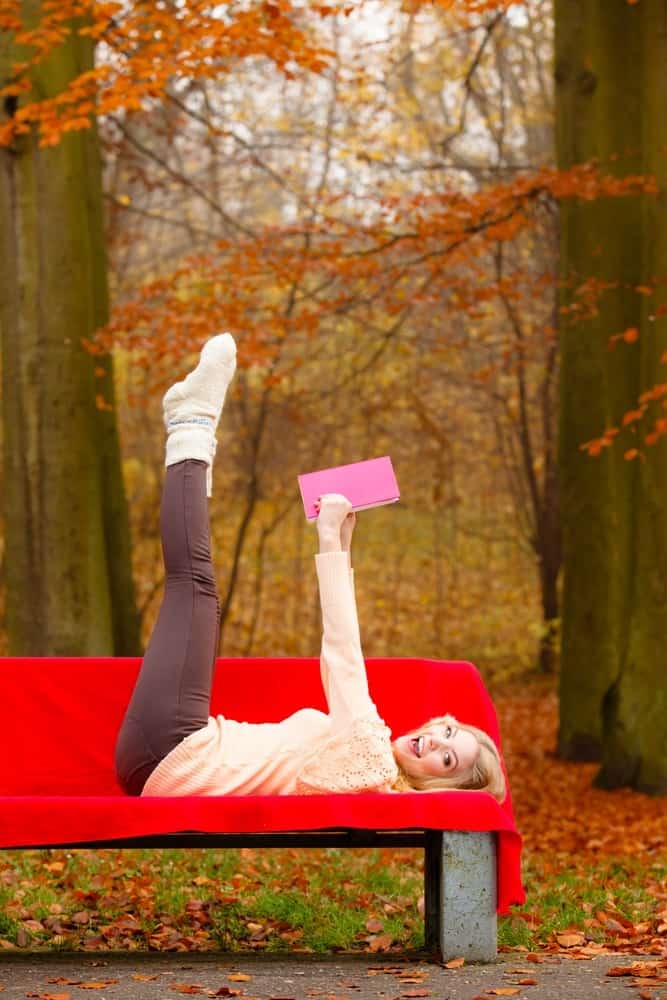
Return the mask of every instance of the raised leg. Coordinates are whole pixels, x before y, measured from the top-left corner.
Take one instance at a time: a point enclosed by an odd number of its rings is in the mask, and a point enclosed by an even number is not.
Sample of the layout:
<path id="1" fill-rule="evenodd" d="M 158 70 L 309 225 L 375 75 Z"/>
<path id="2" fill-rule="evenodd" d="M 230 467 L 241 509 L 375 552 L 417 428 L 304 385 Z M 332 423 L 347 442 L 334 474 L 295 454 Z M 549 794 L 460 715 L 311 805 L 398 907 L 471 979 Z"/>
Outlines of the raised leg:
<path id="1" fill-rule="evenodd" d="M 206 491 L 207 466 L 203 461 L 187 460 L 170 466 L 166 471 L 161 508 L 161 534 L 166 576 L 163 599 L 155 626 L 144 657 L 139 675 L 116 745 L 116 767 L 121 784 L 131 794 L 139 794 L 152 770 L 182 739 L 206 725 L 209 713 L 210 697 L 217 647 L 220 609 L 211 559 Z"/>
<path id="2" fill-rule="evenodd" d="M 198 365 L 184 380 L 173 385 L 162 399 L 167 438 L 165 458 L 166 471 L 161 508 L 161 534 L 166 577 L 162 604 L 116 744 L 116 770 L 121 785 L 130 794 L 139 796 L 148 777 L 164 757 L 185 738 L 207 724 L 218 637 L 220 611 L 210 551 L 208 507 L 206 497 L 211 494 L 211 468 L 216 448 L 215 433 L 236 363 L 236 346 L 230 334 L 220 334 L 210 339 L 202 350 Z"/>

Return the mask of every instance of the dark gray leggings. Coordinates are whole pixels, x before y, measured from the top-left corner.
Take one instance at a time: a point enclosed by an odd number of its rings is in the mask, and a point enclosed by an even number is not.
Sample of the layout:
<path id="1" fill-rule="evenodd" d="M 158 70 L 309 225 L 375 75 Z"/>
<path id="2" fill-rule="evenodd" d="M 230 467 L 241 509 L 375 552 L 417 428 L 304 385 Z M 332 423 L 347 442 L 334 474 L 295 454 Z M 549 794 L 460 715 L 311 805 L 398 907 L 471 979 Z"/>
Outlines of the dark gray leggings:
<path id="1" fill-rule="evenodd" d="M 209 715 L 211 688 L 219 637 L 220 609 L 211 559 L 208 508 L 206 494 L 206 462 L 187 460 L 166 468 L 160 514 L 160 526 L 166 577 L 162 604 L 117 741 L 115 760 L 119 783 L 129 795 L 139 795 L 146 781 L 157 765 L 182 739 L 206 725 Z"/>

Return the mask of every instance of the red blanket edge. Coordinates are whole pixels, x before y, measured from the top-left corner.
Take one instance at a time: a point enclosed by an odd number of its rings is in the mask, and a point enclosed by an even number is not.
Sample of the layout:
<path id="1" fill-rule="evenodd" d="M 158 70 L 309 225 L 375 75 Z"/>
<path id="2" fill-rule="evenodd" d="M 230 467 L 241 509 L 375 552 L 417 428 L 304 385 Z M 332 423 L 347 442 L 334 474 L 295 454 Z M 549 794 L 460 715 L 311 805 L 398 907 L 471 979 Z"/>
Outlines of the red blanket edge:
<path id="1" fill-rule="evenodd" d="M 460 793 L 417 794 L 402 802 L 402 820 L 397 818 L 397 800 L 405 800 L 406 796 L 386 795 L 294 797 L 252 797 L 224 800 L 231 815 L 220 814 L 221 799 L 207 798 L 166 799 L 162 798 L 13 796 L 0 798 L 0 848 L 9 850 L 82 843 L 94 847 L 95 842 L 189 832 L 207 834 L 306 832 L 341 829 L 396 830 L 458 830 L 476 832 L 496 832 L 498 839 L 497 913 L 507 914 L 511 906 L 525 903 L 525 894 L 520 877 L 521 836 L 487 793 Z M 454 807 L 462 795 L 465 818 Z M 426 799 L 430 800 L 429 815 L 425 814 Z"/>

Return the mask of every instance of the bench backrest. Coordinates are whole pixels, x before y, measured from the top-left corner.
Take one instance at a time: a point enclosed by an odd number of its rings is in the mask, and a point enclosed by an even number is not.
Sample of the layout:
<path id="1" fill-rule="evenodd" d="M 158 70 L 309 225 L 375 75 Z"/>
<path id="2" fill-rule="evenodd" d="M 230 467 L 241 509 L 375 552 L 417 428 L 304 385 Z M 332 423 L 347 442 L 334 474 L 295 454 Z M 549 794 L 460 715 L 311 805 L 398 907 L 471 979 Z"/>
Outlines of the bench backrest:
<path id="1" fill-rule="evenodd" d="M 0 658 L 0 795 L 122 795 L 116 780 L 113 763 L 115 741 L 141 662 L 138 658 Z M 468 663 L 395 658 L 367 660 L 370 691 L 382 716 L 395 737 L 434 716 L 450 712 L 463 721 L 477 725 L 498 740 L 496 713 L 475 667 Z M 220 658 L 217 667 L 210 712 L 249 722 L 276 722 L 302 707 L 326 709 L 317 658 Z"/>

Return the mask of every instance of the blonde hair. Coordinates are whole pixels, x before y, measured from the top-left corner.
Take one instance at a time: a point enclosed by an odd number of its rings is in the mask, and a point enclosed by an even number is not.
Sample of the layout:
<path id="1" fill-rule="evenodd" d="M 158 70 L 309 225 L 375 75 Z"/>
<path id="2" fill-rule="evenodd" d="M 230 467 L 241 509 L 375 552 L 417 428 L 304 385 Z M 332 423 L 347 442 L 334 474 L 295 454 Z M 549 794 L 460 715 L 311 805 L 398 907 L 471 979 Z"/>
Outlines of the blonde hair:
<path id="1" fill-rule="evenodd" d="M 497 747 L 487 733 L 477 727 L 461 723 L 450 714 L 430 719 L 408 735 L 417 737 L 423 734 L 433 725 L 453 725 L 472 734 L 477 741 L 479 748 L 477 759 L 471 768 L 452 776 L 414 776 L 407 773 L 399 766 L 399 775 L 392 787 L 394 791 L 431 791 L 451 789 L 474 790 L 486 790 L 501 803 L 505 799 L 507 792 L 505 777 Z"/>

